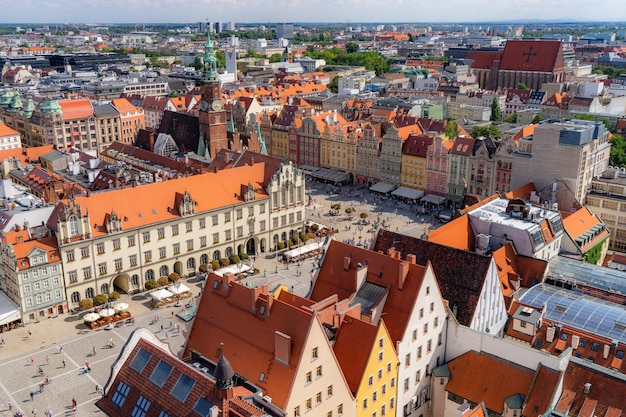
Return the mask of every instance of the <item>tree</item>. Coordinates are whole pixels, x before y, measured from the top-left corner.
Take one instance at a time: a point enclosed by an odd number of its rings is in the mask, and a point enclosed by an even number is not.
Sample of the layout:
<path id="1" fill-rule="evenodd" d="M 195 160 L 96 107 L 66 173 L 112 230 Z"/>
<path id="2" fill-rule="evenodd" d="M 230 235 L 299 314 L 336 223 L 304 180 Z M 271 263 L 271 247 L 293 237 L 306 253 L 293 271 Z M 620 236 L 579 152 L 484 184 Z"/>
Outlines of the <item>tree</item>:
<path id="1" fill-rule="evenodd" d="M 175 282 L 180 280 L 181 278 L 180 274 L 177 273 L 177 272 L 173 272 L 169 274 L 168 279 L 171 282 Z"/>
<path id="2" fill-rule="evenodd" d="M 120 296 L 119 292 L 115 291 L 114 291 L 109 294 L 108 295 L 108 300 L 110 301 L 114 301 L 118 299 L 119 299 Z"/>
<path id="3" fill-rule="evenodd" d="M 159 285 L 157 281 L 153 279 L 149 280 L 148 279 L 145 283 L 145 286 L 146 290 L 151 290 L 157 288 Z"/>
<path id="4" fill-rule="evenodd" d="M 490 120 L 493 121 L 501 121 L 501 113 L 498 101 L 496 97 L 493 97 L 491 105 L 491 115 Z"/>
<path id="5" fill-rule="evenodd" d="M 244 261 L 249 259 L 249 255 L 247 253 L 243 252 L 238 254 L 240 255 L 239 256 L 242 261 Z"/>
<path id="6" fill-rule="evenodd" d="M 85 298 L 87 299 L 84 299 L 79 302 L 79 306 L 81 310 L 88 310 L 92 308 L 93 308 L 94 304 L 93 305 L 93 300 L 89 298 Z"/>
<path id="7" fill-rule="evenodd" d="M 505 122 L 510 123 L 516 123 L 517 121 L 517 117 L 518 117 L 517 113 L 514 113 L 514 114 L 507 116 L 504 120 Z"/>
<path id="8" fill-rule="evenodd" d="M 159 278 L 158 278 L 157 282 L 159 286 L 166 286 L 169 282 L 168 277 L 161 277 Z"/>
<path id="9" fill-rule="evenodd" d="M 538 115 L 540 114 L 537 114 L 533 117 L 532 124 L 538 124 L 541 120 L 540 116 Z"/>
<path id="10" fill-rule="evenodd" d="M 622 135 L 618 134 L 613 134 L 611 141 L 611 147 L 609 163 L 612 166 L 622 167 L 626 167 L 626 141 Z"/>
<path id="11" fill-rule="evenodd" d="M 460 129 L 456 121 L 452 120 L 453 121 L 448 121 L 445 126 L 444 131 L 445 136 L 449 138 L 450 139 L 456 138 L 460 131 Z"/>
<path id="12" fill-rule="evenodd" d="M 327 88 L 332 92 L 336 94 L 337 92 L 338 94 L 338 83 L 339 77 L 335 77 L 327 84 Z"/>
<path id="13" fill-rule="evenodd" d="M 99 306 L 104 304 L 108 302 L 108 296 L 104 294 L 97 294 L 93 299 L 93 303 L 95 306 Z"/>
<path id="14" fill-rule="evenodd" d="M 199 269 L 198 267 L 199 272 L 203 273 L 207 272 L 208 266 L 206 263 L 202 263 L 201 265 L 200 263 Z M 219 263 L 220 262 L 216 261 L 218 264 L 218 269 L 219 267 Z"/>
<path id="15" fill-rule="evenodd" d="M 230 264 L 237 264 L 241 260 L 239 256 L 236 254 L 232 254 L 231 256 L 230 254 L 229 260 Z"/>
<path id="16" fill-rule="evenodd" d="M 366 219 L 368 217 L 368 213 L 366 212 L 361 212 L 359 216 L 360 216 L 361 219 Z"/>
<path id="17" fill-rule="evenodd" d="M 472 135 L 474 138 L 481 137 L 488 137 L 492 138 L 496 137 L 500 137 L 502 136 L 501 132 L 497 126 L 493 125 L 487 126 L 476 126 L 472 131 Z"/>
<path id="18" fill-rule="evenodd" d="M 519 84 L 518 82 L 517 89 L 526 90 L 528 89 L 527 85 L 525 83 L 521 82 Z"/>
<path id="19" fill-rule="evenodd" d="M 278 53 L 274 53 L 269 57 L 269 61 L 270 63 L 274 63 L 281 62 L 282 60 L 282 54 Z"/>
<path id="20" fill-rule="evenodd" d="M 197 56 L 196 58 L 195 56 L 194 62 L 192 66 L 197 70 L 202 70 L 204 67 L 201 57 Z"/>
<path id="21" fill-rule="evenodd" d="M 230 263 L 229 259 L 227 258 L 220 258 L 219 262 L 221 267 L 225 267 L 229 265 Z"/>
<path id="22" fill-rule="evenodd" d="M 347 42 L 345 46 L 348 53 L 354 53 L 358 51 L 360 46 L 359 45 L 358 43 L 354 42 Z"/>
<path id="23" fill-rule="evenodd" d="M 221 266 L 219 261 L 217 260 L 212 260 L 211 263 L 211 268 L 215 271 L 219 269 L 220 269 Z M 206 272 L 205 270 L 204 272 Z"/>

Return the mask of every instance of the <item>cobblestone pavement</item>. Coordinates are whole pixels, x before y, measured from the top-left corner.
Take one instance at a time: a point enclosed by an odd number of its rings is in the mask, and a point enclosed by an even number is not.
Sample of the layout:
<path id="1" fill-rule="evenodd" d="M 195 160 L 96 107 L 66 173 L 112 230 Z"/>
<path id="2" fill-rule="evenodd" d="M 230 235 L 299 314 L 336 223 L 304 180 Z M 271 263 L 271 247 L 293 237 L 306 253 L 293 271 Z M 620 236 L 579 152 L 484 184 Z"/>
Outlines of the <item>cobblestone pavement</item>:
<path id="1" fill-rule="evenodd" d="M 182 307 L 167 306 L 153 311 L 145 293 L 132 296 L 123 294 L 119 301 L 130 304 L 129 310 L 135 318 L 134 324 L 108 330 L 102 329 L 90 330 L 84 324 L 79 314 L 68 314 L 38 322 L 3 334 L 6 343 L 0 346 L 0 416 L 11 416 L 18 410 L 29 416 L 34 407 L 42 417 L 46 409 L 51 409 L 54 416 L 71 415 L 71 400 L 77 399 L 77 416 L 105 415 L 94 405 L 101 394 L 96 389 L 104 386 L 110 375 L 111 367 L 132 331 L 139 326 L 149 328 L 161 339 L 168 342 L 172 351 L 177 355 L 183 346 L 187 323 L 176 316 Z M 333 192 L 333 187 L 313 182 L 309 190 L 312 200 L 306 211 L 306 218 L 340 230 L 336 239 L 366 246 L 374 236 L 371 224 L 360 229 L 356 223 L 361 212 L 367 212 L 369 222 L 384 221 L 387 229 L 418 236 L 437 225 L 432 216 L 419 214 L 409 205 L 381 199 L 365 190 L 347 186 Z M 277 261 L 276 257 L 261 255 L 253 262 L 261 273 L 245 279 L 244 283 L 254 286 L 267 285 L 271 289 L 284 284 L 297 294 L 305 296 L 309 292 L 316 267 L 316 259 L 307 260 L 300 264 L 288 265 Z M 202 284 L 189 279 L 187 283 L 196 297 L 200 294 Z M 336 202 L 342 205 L 339 216 L 328 216 L 330 206 Z M 355 220 L 348 221 L 344 212 L 345 206 L 355 206 Z M 40 394 L 39 388 L 47 375 L 51 380 Z M 89 363 L 92 372 L 84 373 L 85 362 Z M 107 342 L 111 338 L 115 343 L 114 348 L 107 348 Z M 11 400 L 14 409 L 9 412 L 7 404 Z M 94 357 L 93 346 L 97 350 Z M 38 373 L 41 366 L 43 374 Z M 158 315 L 159 321 L 153 322 Z"/>

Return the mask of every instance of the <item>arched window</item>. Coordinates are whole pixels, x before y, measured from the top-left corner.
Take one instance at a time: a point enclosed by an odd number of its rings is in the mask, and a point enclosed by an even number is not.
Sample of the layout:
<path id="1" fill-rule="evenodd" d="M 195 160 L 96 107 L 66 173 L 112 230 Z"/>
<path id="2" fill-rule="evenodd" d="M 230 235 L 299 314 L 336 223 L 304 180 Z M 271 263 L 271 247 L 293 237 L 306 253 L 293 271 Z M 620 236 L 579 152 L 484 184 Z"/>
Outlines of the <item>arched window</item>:
<path id="1" fill-rule="evenodd" d="M 71 295 L 71 302 L 74 303 L 79 303 L 80 301 L 80 296 L 79 292 L 73 292 Z"/>
<path id="2" fill-rule="evenodd" d="M 137 274 L 133 274 L 131 278 L 131 282 L 133 286 L 138 286 L 139 284 L 139 276 Z"/>
<path id="3" fill-rule="evenodd" d="M 207 264 L 208 262 L 208 255 L 206 254 L 202 254 L 200 257 L 200 263 L 203 264 Z"/>
<path id="4" fill-rule="evenodd" d="M 281 235 L 281 239 L 282 241 L 286 241 L 287 239 L 287 234 L 286 232 L 282 232 Z"/>
<path id="5" fill-rule="evenodd" d="M 94 293 L 94 289 L 92 287 L 88 287 L 85 293 L 86 298 L 94 298 L 95 294 Z"/>
<path id="6" fill-rule="evenodd" d="M 273 243 L 276 244 L 278 243 L 279 239 L 278 233 L 277 235 L 276 233 L 273 237 Z"/>
<path id="7" fill-rule="evenodd" d="M 77 216 L 73 215 L 69 217 L 70 232 L 70 236 L 75 236 L 79 235 L 78 219 Z"/>
<path id="8" fill-rule="evenodd" d="M 166 265 L 162 265 L 164 266 L 161 266 L 159 272 L 160 276 L 165 277 L 167 277 L 169 275 L 168 268 Z"/>
<path id="9" fill-rule="evenodd" d="M 193 258 L 189 258 L 187 261 L 187 268 L 190 269 L 195 269 L 195 259 Z"/>
<path id="10" fill-rule="evenodd" d="M 104 294 L 109 294 L 109 285 L 106 283 L 105 283 L 101 285 L 101 293 Z"/>
<path id="11" fill-rule="evenodd" d="M 148 280 L 154 280 L 154 271 L 151 269 L 150 269 L 146 271 L 145 275 L 145 279 Z"/>
<path id="12" fill-rule="evenodd" d="M 213 253 L 212 259 L 214 260 L 218 260 L 218 262 L 221 256 L 221 254 L 219 250 L 215 250 Z"/>
<path id="13" fill-rule="evenodd" d="M 228 258 L 231 256 L 233 251 L 231 247 L 227 247 L 225 251 L 225 257 Z"/>

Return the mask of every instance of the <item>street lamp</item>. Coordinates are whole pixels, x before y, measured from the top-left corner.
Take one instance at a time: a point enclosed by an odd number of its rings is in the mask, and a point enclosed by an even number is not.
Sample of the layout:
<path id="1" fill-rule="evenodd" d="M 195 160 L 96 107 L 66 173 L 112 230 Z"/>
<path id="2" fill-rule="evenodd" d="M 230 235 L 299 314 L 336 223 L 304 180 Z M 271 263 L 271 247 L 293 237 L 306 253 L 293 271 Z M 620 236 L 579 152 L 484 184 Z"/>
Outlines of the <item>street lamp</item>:
<path id="1" fill-rule="evenodd" d="M 180 307 L 180 288 L 181 284 L 180 279 L 179 279 L 175 281 L 175 284 L 177 301 L 175 305 L 175 307 Z"/>

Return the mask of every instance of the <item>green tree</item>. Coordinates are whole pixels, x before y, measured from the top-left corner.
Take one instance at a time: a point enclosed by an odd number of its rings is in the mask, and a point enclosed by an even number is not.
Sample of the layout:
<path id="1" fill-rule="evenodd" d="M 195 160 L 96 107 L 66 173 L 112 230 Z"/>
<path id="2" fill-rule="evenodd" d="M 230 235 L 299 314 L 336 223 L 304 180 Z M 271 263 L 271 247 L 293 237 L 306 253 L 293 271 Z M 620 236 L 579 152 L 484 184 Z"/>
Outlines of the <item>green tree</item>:
<path id="1" fill-rule="evenodd" d="M 278 53 L 273 53 L 269 58 L 269 62 L 272 63 L 281 62 L 282 60 L 282 54 Z"/>
<path id="2" fill-rule="evenodd" d="M 538 124 L 541 120 L 540 116 L 538 115 L 540 114 L 537 114 L 533 117 L 532 124 Z"/>
<path id="3" fill-rule="evenodd" d="M 80 300 L 79 305 L 80 309 L 83 310 L 88 310 L 92 308 L 93 308 L 94 304 L 93 305 L 93 300 L 89 298 L 85 298 L 85 299 Z"/>
<path id="4" fill-rule="evenodd" d="M 358 51 L 359 49 L 359 44 L 355 42 L 347 42 L 345 46 L 348 53 L 354 53 Z"/>
<path id="5" fill-rule="evenodd" d="M 474 127 L 472 131 L 472 135 L 474 138 L 481 137 L 488 137 L 492 138 L 496 137 L 500 137 L 502 136 L 501 132 L 497 126 L 493 125 L 487 126 L 478 126 Z"/>
<path id="6" fill-rule="evenodd" d="M 337 92 L 338 94 L 338 83 L 339 77 L 335 77 L 327 84 L 327 88 L 332 92 L 336 94 Z"/>
<path id="7" fill-rule="evenodd" d="M 517 117 L 518 117 L 517 113 L 514 113 L 514 114 L 507 116 L 504 120 L 505 122 L 510 123 L 516 123 L 517 121 Z"/>
<path id="8" fill-rule="evenodd" d="M 493 121 L 501 121 L 501 113 L 498 101 L 496 97 L 493 97 L 491 105 L 491 115 L 490 120 Z"/>
<path id="9" fill-rule="evenodd" d="M 109 294 L 108 293 L 108 297 L 109 301 L 114 301 L 118 299 L 119 299 L 120 295 L 119 292 L 115 291 L 114 291 Z"/>
<path id="10" fill-rule="evenodd" d="M 171 282 L 175 282 L 180 280 L 181 278 L 180 274 L 177 273 L 177 272 L 173 272 L 169 274 L 168 279 Z"/>
<path id="11" fill-rule="evenodd" d="M 93 299 L 93 303 L 95 306 L 99 306 L 104 304 L 108 302 L 108 296 L 104 294 L 97 294 Z"/>
<path id="12" fill-rule="evenodd" d="M 151 290 L 157 288 L 159 285 L 157 281 L 153 279 L 149 280 L 148 279 L 145 283 L 145 286 L 146 290 Z"/>
<path id="13" fill-rule="evenodd" d="M 517 89 L 526 90 L 528 89 L 527 85 L 525 83 L 521 82 L 519 84 L 518 82 Z"/>
<path id="14" fill-rule="evenodd" d="M 260 58 L 263 56 L 259 54 L 259 53 L 254 50 L 250 49 L 252 50 L 248 50 L 246 56 L 244 57 L 251 58 Z"/>
<path id="15" fill-rule="evenodd" d="M 193 67 L 197 70 L 202 70 L 204 67 L 201 57 L 197 56 L 194 60 Z"/>
<path id="16" fill-rule="evenodd" d="M 618 134 L 613 134 L 611 141 L 611 147 L 609 163 L 610 165 L 620 167 L 626 167 L 626 141 L 622 135 Z"/>
<path id="17" fill-rule="evenodd" d="M 444 131 L 445 136 L 449 138 L 450 139 L 457 138 L 455 137 L 459 135 L 460 129 L 456 121 L 452 120 L 447 122 L 445 126 Z"/>

